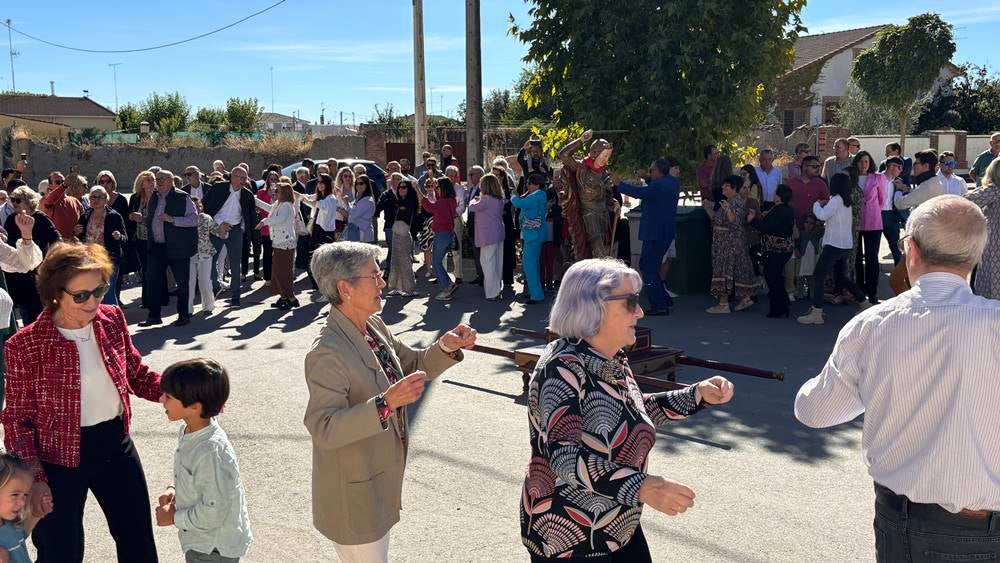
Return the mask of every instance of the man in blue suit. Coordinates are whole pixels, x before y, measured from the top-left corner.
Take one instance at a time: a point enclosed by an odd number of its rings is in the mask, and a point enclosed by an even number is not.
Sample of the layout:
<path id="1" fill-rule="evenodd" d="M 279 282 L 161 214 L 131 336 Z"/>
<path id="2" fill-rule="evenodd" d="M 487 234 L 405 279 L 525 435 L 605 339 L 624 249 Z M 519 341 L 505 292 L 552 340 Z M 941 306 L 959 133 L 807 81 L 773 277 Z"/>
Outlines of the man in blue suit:
<path id="1" fill-rule="evenodd" d="M 645 315 L 656 316 L 669 314 L 668 297 L 659 275 L 660 268 L 664 256 L 674 239 L 676 232 L 676 214 L 680 190 L 680 173 L 679 162 L 671 157 L 661 157 L 652 163 L 649 169 L 650 181 L 646 186 L 636 186 L 625 183 L 616 174 L 612 174 L 612 182 L 620 193 L 642 199 L 642 214 L 639 227 L 639 239 L 643 242 L 639 266 L 650 307 Z"/>

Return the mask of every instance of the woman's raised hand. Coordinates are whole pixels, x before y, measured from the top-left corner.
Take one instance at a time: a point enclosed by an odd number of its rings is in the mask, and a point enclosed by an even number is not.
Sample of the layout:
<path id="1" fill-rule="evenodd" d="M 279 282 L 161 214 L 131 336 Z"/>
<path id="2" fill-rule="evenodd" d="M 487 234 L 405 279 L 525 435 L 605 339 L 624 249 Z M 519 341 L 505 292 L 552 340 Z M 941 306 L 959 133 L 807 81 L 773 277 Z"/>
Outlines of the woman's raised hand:
<path id="1" fill-rule="evenodd" d="M 694 506 L 695 492 L 686 485 L 673 480 L 649 474 L 639 489 L 638 496 L 639 501 L 650 506 L 656 510 L 671 516 L 677 515 Z"/>
<path id="2" fill-rule="evenodd" d="M 399 380 L 390 386 L 383 396 L 387 406 L 393 410 L 413 403 L 421 397 L 426 385 L 427 377 L 426 373 L 422 371 L 416 371 Z"/>

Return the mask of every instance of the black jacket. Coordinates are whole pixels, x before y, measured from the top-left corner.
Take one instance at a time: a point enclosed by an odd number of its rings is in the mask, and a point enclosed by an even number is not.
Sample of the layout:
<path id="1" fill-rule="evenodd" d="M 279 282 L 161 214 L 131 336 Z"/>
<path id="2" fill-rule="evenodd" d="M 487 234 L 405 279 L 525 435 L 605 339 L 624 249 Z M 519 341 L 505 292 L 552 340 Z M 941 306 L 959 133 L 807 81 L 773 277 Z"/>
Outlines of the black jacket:
<path id="1" fill-rule="evenodd" d="M 232 192 L 232 185 L 227 182 L 219 182 L 207 189 L 202 203 L 205 213 L 214 217 L 225 204 Z M 259 216 L 256 211 L 255 196 L 245 187 L 240 190 L 240 202 L 241 214 L 243 222 L 242 227 L 245 233 L 253 230 L 259 221 Z"/>
<path id="2" fill-rule="evenodd" d="M 391 230 L 396 218 L 396 212 L 398 204 L 398 197 L 394 190 L 386 189 L 379 198 L 376 206 L 375 217 L 384 212 L 384 229 Z"/>
<path id="3" fill-rule="evenodd" d="M 63 240 L 49 217 L 40 211 L 35 211 L 32 215 L 35 221 L 32 231 L 32 239 L 41 250 L 44 257 L 49 247 L 53 243 Z M 16 246 L 16 242 L 21 239 L 20 229 L 16 223 L 16 214 L 12 214 L 5 220 L 4 227 L 8 234 L 7 244 L 11 246 Z"/>
<path id="4" fill-rule="evenodd" d="M 752 222 L 752 226 L 764 235 L 770 235 L 785 238 L 791 238 L 793 234 L 794 220 L 794 211 L 790 205 L 786 204 L 777 204 L 770 209 L 767 214 L 762 217 L 757 215 Z"/>
<path id="5" fill-rule="evenodd" d="M 120 259 L 123 255 L 123 248 L 128 239 L 127 231 L 123 217 L 111 207 L 106 207 L 104 225 L 104 236 L 101 243 L 105 248 L 110 256 L 115 259 Z M 84 230 L 76 237 L 82 242 L 86 242 L 87 227 L 93 214 L 92 208 L 85 211 L 81 216 L 78 223 Z M 112 235 L 115 230 L 119 232 L 121 236 L 117 241 Z"/>

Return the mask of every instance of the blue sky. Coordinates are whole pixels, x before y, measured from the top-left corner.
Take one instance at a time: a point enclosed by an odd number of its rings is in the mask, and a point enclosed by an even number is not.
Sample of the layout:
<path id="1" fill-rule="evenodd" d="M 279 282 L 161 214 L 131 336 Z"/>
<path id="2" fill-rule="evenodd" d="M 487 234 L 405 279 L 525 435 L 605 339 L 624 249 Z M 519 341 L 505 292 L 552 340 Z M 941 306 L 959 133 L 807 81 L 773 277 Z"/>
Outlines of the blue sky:
<path id="1" fill-rule="evenodd" d="M 218 34 L 182 45 L 143 53 L 100 54 L 65 51 L 14 34 L 16 84 L 19 90 L 49 92 L 49 80 L 55 80 L 57 95 L 81 95 L 85 88 L 95 100 L 114 110 L 115 94 L 110 63 L 118 63 L 118 103 L 138 102 L 152 92 L 180 91 L 194 108 L 223 105 L 230 96 L 256 97 L 271 111 L 270 67 L 274 69 L 274 111 L 288 115 L 297 110 L 304 119 L 318 121 L 322 107 L 328 121 L 339 122 L 341 110 L 346 124 L 368 120 L 375 104 L 392 103 L 399 113 L 412 113 L 412 3 L 407 0 L 375 0 L 367 2 L 345 2 L 338 0 L 289 0 L 272 10 Z M 121 49 L 145 47 L 194 36 L 229 23 L 272 4 L 276 0 L 175 0 L 169 3 L 47 0 L 40 2 L 6 2 L 0 17 L 11 17 L 13 27 L 54 42 L 91 49 Z M 451 114 L 465 95 L 464 1 L 459 0 L 425 0 L 426 73 L 429 112 Z M 483 90 L 510 86 L 521 70 L 525 46 L 507 35 L 509 12 L 522 24 L 528 23 L 527 5 L 519 0 L 482 0 Z M 802 13 L 810 34 L 886 23 L 904 23 L 908 16 L 960 3 L 933 1 L 899 1 L 813 0 Z M 1000 5 L 988 0 L 969 0 L 941 14 L 954 26 L 958 49 L 954 61 L 993 65 L 1000 71 L 1000 62 L 990 53 L 1000 16 Z M 9 57 L 0 57 L 0 89 L 11 86 Z"/>

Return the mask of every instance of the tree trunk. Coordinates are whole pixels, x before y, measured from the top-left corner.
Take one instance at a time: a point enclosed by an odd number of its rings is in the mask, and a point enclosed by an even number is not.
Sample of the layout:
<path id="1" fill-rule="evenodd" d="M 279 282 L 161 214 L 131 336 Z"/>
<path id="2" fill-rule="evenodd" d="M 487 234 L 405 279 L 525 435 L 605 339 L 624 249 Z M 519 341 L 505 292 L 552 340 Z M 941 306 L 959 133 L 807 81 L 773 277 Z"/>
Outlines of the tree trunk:
<path id="1" fill-rule="evenodd" d="M 900 114 L 900 156 L 905 155 L 905 144 L 909 121 L 909 108 L 904 107 Z"/>

